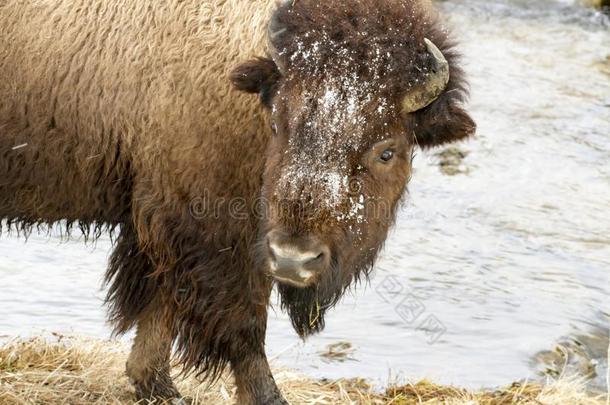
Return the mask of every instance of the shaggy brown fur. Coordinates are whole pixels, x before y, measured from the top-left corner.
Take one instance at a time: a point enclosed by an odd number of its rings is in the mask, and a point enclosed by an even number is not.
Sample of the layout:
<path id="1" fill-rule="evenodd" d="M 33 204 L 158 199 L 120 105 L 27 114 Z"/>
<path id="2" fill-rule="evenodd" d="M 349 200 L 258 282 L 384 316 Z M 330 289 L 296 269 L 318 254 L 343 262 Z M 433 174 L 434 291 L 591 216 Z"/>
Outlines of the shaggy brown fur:
<path id="1" fill-rule="evenodd" d="M 395 45 L 387 61 L 388 107 L 397 102 L 411 74 L 417 76 L 411 56 L 420 51 L 424 34 L 443 49 L 452 66 L 453 78 L 447 93 L 425 110 L 406 117 L 391 109 L 383 121 L 372 119 L 367 134 L 388 124 L 388 133 L 397 139 L 399 171 L 360 178 L 368 194 L 381 196 L 394 209 L 409 177 L 413 130 L 420 145 L 428 146 L 461 138 L 473 132 L 474 124 L 458 105 L 464 93 L 452 46 L 435 21 L 409 0 L 296 1 L 292 13 L 286 4 L 275 15 L 273 25 L 288 28 L 272 44 L 282 52 L 280 66 L 266 58 L 246 62 L 231 77 L 240 90 L 260 93 L 264 105 L 273 106 L 279 135 L 270 144 L 271 126 L 266 108 L 232 88 L 229 74 L 236 61 L 266 54 L 267 29 L 275 4 L 269 0 L 136 1 L 66 0 L 32 1 L 0 0 L 0 216 L 7 228 L 27 232 L 35 225 L 62 223 L 69 229 L 75 225 L 96 236 L 106 226 L 119 231 L 108 272 L 110 316 L 120 334 L 138 324 L 138 336 L 128 370 L 140 396 L 172 397 L 178 394 L 165 373 L 168 347 L 174 342 L 181 364 L 200 373 L 217 375 L 228 362 L 234 370 L 242 403 L 284 404 L 270 373 L 264 350 L 267 310 L 272 283 L 263 266 L 264 254 L 252 255 L 268 230 L 280 226 L 295 232 L 314 230 L 325 235 L 336 252 L 354 238 L 354 230 L 321 219 L 330 212 L 303 215 L 294 220 L 276 214 L 277 193 L 285 193 L 288 202 L 301 199 L 278 182 L 287 163 L 278 158 L 289 135 L 300 145 L 307 146 L 307 133 L 289 128 L 288 117 L 294 115 L 296 128 L 319 114 L 300 97 L 301 87 L 316 86 L 323 72 L 300 64 L 293 45 L 310 46 L 304 34 L 314 27 L 357 50 L 356 65 L 330 65 L 330 77 L 340 77 L 342 68 L 363 67 L 370 45 L 367 36 L 379 46 Z M 299 332 L 304 335 L 323 326 L 323 313 L 358 274 L 370 267 L 391 222 L 391 215 L 360 228 L 359 247 L 334 258 L 335 272 L 328 270 L 316 289 L 297 290 L 282 286 L 283 299 Z M 254 208 L 260 195 L 272 202 L 271 217 L 261 222 L 258 215 L 235 215 L 233 200 Z M 345 159 L 350 162 L 379 139 L 367 135 Z M 312 308 L 322 302 L 316 322 L 312 322 Z M 331 62 L 333 49 L 326 49 L 321 55 Z M 350 210 L 345 200 L 331 208 Z M 371 84 L 371 73 L 363 69 L 363 78 Z M 300 105 L 303 115 L 294 113 Z M 215 215 L 208 215 L 212 203 Z"/>

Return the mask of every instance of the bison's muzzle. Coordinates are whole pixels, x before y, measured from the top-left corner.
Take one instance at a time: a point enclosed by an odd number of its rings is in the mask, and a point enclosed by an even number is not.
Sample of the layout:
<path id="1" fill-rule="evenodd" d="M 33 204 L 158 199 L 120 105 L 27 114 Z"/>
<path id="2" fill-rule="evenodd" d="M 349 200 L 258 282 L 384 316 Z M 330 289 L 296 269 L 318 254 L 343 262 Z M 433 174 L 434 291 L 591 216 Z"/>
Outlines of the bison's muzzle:
<path id="1" fill-rule="evenodd" d="M 306 287 L 315 283 L 319 275 L 329 267 L 330 261 L 330 249 L 316 238 L 311 236 L 292 236 L 280 231 L 271 231 L 267 236 L 269 270 L 274 278 L 281 283 L 299 287 Z"/>

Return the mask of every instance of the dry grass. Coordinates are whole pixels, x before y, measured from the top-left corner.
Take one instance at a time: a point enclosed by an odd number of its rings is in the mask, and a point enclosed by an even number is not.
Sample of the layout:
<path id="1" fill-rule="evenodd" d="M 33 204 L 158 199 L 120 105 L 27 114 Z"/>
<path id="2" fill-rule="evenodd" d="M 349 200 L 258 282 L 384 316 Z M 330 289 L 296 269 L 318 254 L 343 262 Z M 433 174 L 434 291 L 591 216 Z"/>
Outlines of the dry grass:
<path id="1" fill-rule="evenodd" d="M 133 392 L 123 372 L 127 349 L 122 344 L 59 336 L 53 343 L 40 337 L 25 341 L 15 340 L 0 347 L 0 405 L 31 404 L 67 404 L 74 405 L 97 404 L 133 404 Z M 296 373 L 277 369 L 274 375 L 290 404 L 380 404 L 405 405 L 409 404 L 486 405 L 524 404 L 541 405 L 603 405 L 606 399 L 590 397 L 584 393 L 582 385 L 576 381 L 564 381 L 545 386 L 515 384 L 499 391 L 474 393 L 457 388 L 439 386 L 425 381 L 417 384 L 390 388 L 384 393 L 374 392 L 364 380 L 342 380 L 329 382 L 312 380 Z M 179 382 L 179 388 L 199 404 L 229 404 L 235 402 L 233 386 L 230 377 L 224 377 L 212 387 L 190 378 Z"/>

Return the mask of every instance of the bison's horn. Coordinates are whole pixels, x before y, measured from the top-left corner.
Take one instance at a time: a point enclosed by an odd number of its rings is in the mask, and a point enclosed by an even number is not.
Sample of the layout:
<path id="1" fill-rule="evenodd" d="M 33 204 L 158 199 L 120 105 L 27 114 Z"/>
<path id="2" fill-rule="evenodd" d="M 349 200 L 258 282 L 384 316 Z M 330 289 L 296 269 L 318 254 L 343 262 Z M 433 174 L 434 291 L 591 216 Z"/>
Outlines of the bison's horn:
<path id="1" fill-rule="evenodd" d="M 281 73 L 284 73 L 286 70 L 282 59 L 280 53 L 275 45 L 275 40 L 287 31 L 287 29 L 283 27 L 278 27 L 274 19 L 269 23 L 267 38 L 268 44 L 269 52 L 272 59 L 276 64 Z"/>
<path id="2" fill-rule="evenodd" d="M 450 78 L 449 64 L 443 54 L 433 42 L 426 38 L 424 39 L 426 47 L 433 59 L 432 73 L 427 76 L 427 79 L 423 85 L 411 91 L 404 98 L 402 104 L 403 111 L 407 113 L 411 113 L 422 109 L 428 106 L 438 98 L 446 88 Z"/>

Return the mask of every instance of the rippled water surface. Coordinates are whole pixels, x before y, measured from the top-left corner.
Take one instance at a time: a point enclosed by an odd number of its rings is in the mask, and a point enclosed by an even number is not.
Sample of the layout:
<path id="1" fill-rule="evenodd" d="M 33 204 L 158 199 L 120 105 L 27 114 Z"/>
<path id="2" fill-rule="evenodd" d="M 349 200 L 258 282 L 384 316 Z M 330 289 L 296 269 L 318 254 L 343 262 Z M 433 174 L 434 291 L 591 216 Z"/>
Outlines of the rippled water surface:
<path id="1" fill-rule="evenodd" d="M 568 367 L 597 374 L 592 387 L 601 387 L 610 322 L 610 23 L 600 13 L 565 1 L 454 0 L 441 3 L 462 43 L 465 66 L 473 85 L 470 108 L 480 128 L 477 139 L 460 145 L 451 155 L 466 155 L 451 177 L 443 173 L 438 166 L 445 159 L 432 152 L 418 155 L 410 193 L 369 286 L 361 286 L 328 316 L 326 332 L 302 344 L 281 311 L 271 315 L 267 350 L 277 363 L 300 369 L 312 375 L 328 377 L 365 376 L 382 383 L 395 376 L 415 380 L 426 377 L 435 381 L 470 386 L 494 386 L 529 377 L 535 379 L 541 369 L 551 373 L 564 364 L 554 347 L 559 344 L 570 352 Z M 43 330 L 79 333 L 108 338 L 110 331 L 104 320 L 102 278 L 111 245 L 106 236 L 93 245 L 33 235 L 27 243 L 7 235 L 0 239 L 0 335 L 25 335 Z M 353 346 L 347 357 L 319 356 L 331 344 L 347 341 Z"/>

